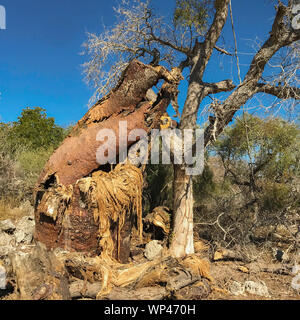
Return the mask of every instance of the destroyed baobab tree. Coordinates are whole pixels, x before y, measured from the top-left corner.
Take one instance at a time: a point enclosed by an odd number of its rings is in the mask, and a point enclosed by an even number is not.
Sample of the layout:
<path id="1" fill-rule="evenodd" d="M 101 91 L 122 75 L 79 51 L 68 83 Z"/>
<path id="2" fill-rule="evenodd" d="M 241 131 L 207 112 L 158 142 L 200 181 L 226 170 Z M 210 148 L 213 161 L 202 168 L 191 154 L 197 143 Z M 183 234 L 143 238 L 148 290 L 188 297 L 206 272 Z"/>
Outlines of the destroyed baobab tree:
<path id="1" fill-rule="evenodd" d="M 125 1 L 116 11 L 121 19 L 114 27 L 100 35 L 90 34 L 86 47 L 92 59 L 85 64 L 86 79 L 96 87 L 94 98 L 101 98 L 111 90 L 110 94 L 98 102 L 77 125 L 72 133 L 50 159 L 39 180 L 36 195 L 36 239 L 45 243 L 50 247 L 65 246 L 77 250 L 96 252 L 106 250 L 122 261 L 121 255 L 128 246 L 127 232 L 131 227 L 130 217 L 124 220 L 128 223 L 115 224 L 120 217 L 110 217 L 112 223 L 110 232 L 114 246 L 105 242 L 107 229 L 104 216 L 100 209 L 99 201 L 92 201 L 93 195 L 92 189 L 100 177 L 97 171 L 110 171 L 110 168 L 99 168 L 95 160 L 97 144 L 95 131 L 108 127 L 117 129 L 119 120 L 125 119 L 133 126 L 129 129 L 141 128 L 147 131 L 158 126 L 160 117 L 176 94 L 181 73 L 187 72 L 187 95 L 180 118 L 179 129 L 196 129 L 198 113 L 206 97 L 225 92 L 232 92 L 222 101 L 214 99 L 210 107 L 209 125 L 205 129 L 205 147 L 213 142 L 232 120 L 236 112 L 256 94 L 261 93 L 275 96 L 282 100 L 299 99 L 299 91 L 296 72 L 290 77 L 284 77 L 286 70 L 282 69 L 282 81 L 264 81 L 263 74 L 267 65 L 280 50 L 286 48 L 294 50 L 295 44 L 300 38 L 300 32 L 294 25 L 293 1 L 284 4 L 279 1 L 276 10 L 274 21 L 266 40 L 256 53 L 244 78 L 236 86 L 231 79 L 213 83 L 205 82 L 204 75 L 214 50 L 229 57 L 237 56 L 237 45 L 234 55 L 217 45 L 230 11 L 233 26 L 231 0 L 177 0 L 172 25 L 154 14 L 148 2 L 136 1 L 129 3 Z M 194 252 L 193 243 L 193 189 L 192 177 L 186 174 L 187 164 L 174 164 L 173 224 L 170 240 L 170 254 L 176 257 L 181 257 Z M 146 101 L 146 91 L 157 84 L 159 79 L 164 79 L 165 83 L 152 104 Z M 135 83 L 129 97 L 126 90 L 129 81 Z M 113 60 L 108 73 L 104 72 L 108 63 Z M 112 90 L 117 81 L 121 76 L 121 82 Z M 129 72 L 136 65 L 142 68 L 138 68 L 133 72 Z M 138 59 L 149 64 L 142 64 L 133 59 Z M 101 188 L 97 198 L 101 200 Z M 135 197 L 131 197 L 132 203 L 136 201 Z M 100 247 L 96 244 L 100 237 Z M 174 72 L 176 76 L 168 76 Z M 158 67 L 165 64 L 165 68 Z"/>
<path id="2" fill-rule="evenodd" d="M 100 130 L 109 128 L 114 131 L 116 138 L 116 156 L 139 140 L 139 136 L 132 140 L 128 133 L 135 129 L 143 129 L 147 132 L 160 125 L 160 118 L 165 112 L 168 105 L 176 93 L 176 89 L 181 78 L 180 72 L 175 68 L 170 71 L 160 66 L 155 67 L 133 60 L 124 71 L 118 84 L 106 97 L 96 103 L 77 124 L 69 135 L 51 157 L 41 173 L 36 187 L 35 202 L 35 212 L 36 226 L 35 239 L 43 243 L 50 249 L 57 247 L 94 254 L 101 254 L 127 263 L 130 251 L 130 238 L 135 213 L 137 217 L 140 236 L 142 231 L 142 225 L 141 198 L 143 179 L 141 170 L 129 164 L 118 165 L 114 168 L 109 164 L 114 159 L 105 159 L 104 153 L 102 159 L 96 158 L 97 150 L 104 142 L 99 140 L 97 136 Z M 155 101 L 148 100 L 149 90 L 161 79 L 166 80 Z M 127 121 L 127 132 L 120 134 L 119 122 Z M 108 152 L 107 157 L 112 154 Z"/>

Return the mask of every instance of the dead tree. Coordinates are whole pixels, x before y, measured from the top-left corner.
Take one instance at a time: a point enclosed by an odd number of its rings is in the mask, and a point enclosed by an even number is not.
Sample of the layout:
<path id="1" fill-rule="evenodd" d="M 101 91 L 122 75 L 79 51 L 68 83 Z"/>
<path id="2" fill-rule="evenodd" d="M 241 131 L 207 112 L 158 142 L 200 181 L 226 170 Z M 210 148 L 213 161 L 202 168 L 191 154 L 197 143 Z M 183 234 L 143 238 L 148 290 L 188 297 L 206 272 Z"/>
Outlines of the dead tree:
<path id="1" fill-rule="evenodd" d="M 95 104 L 77 124 L 72 131 L 50 158 L 39 177 L 35 190 L 35 218 L 36 224 L 35 239 L 45 244 L 48 249 L 58 247 L 93 254 L 98 254 L 104 251 L 120 261 L 126 262 L 129 256 L 130 236 L 134 219 L 134 215 L 138 205 L 133 204 L 139 181 L 134 181 L 126 187 L 133 190 L 125 195 L 129 199 L 125 209 L 121 204 L 118 212 L 112 217 L 113 212 L 108 201 L 104 204 L 101 184 L 106 184 L 110 179 L 115 184 L 120 177 L 127 181 L 134 176 L 139 180 L 139 174 L 132 166 L 129 173 L 119 168 L 119 171 L 109 175 L 112 169 L 111 165 L 97 161 L 96 157 L 97 149 L 104 143 L 97 140 L 97 133 L 102 129 L 111 129 L 115 132 L 116 140 L 116 154 L 124 148 L 124 139 L 119 142 L 119 121 L 127 121 L 127 149 L 137 141 L 128 141 L 128 133 L 134 129 L 143 129 L 149 134 L 151 129 L 159 126 L 160 120 L 177 88 L 181 75 L 179 69 L 174 69 L 170 72 L 160 66 L 155 67 L 133 60 L 123 73 L 118 85 L 104 98 Z M 161 79 L 165 80 L 155 102 L 147 101 L 146 94 Z M 119 188 L 117 192 L 124 192 L 124 186 L 119 181 Z M 118 193 L 115 198 L 122 197 Z M 119 201 L 113 198 L 112 202 Z M 117 205 L 114 210 L 118 211 Z M 105 238 L 110 238 L 110 242 Z"/>

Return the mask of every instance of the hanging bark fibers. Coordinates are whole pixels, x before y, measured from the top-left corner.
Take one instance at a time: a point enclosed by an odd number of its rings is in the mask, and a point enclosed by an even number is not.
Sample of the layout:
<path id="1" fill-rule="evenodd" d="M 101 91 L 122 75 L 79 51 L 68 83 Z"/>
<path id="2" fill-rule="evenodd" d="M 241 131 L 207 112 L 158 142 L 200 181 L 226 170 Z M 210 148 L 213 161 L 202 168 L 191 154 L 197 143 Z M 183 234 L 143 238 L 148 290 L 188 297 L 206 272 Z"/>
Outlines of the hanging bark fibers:
<path id="1" fill-rule="evenodd" d="M 93 212 L 94 220 L 99 226 L 99 244 L 102 251 L 100 255 L 104 258 L 116 257 L 118 260 L 122 260 L 122 249 L 131 243 L 129 238 L 124 245 L 124 238 L 121 243 L 121 231 L 123 228 L 126 220 L 133 221 L 133 214 L 136 213 L 137 217 L 139 231 L 141 242 L 142 240 L 142 191 L 143 179 L 141 170 L 130 164 L 118 164 L 114 170 L 108 173 L 101 171 L 94 172 L 91 178 L 80 179 L 77 183 L 81 192 L 86 194 L 88 199 L 88 204 Z M 114 235 L 111 232 L 113 224 L 116 224 L 117 233 Z M 113 241 L 113 236 L 116 236 L 116 241 Z"/>

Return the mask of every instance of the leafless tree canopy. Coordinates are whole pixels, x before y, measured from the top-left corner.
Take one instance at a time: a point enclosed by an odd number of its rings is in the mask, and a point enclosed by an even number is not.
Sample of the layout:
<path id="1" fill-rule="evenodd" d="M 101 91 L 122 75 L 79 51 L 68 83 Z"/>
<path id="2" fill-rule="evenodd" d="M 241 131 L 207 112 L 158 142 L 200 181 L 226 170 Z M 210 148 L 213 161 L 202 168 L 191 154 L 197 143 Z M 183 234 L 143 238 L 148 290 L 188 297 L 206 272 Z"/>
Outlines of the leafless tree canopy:
<path id="1" fill-rule="evenodd" d="M 180 43 L 171 29 L 164 22 L 162 17 L 157 17 L 153 14 L 148 1 L 144 2 L 139 0 L 129 1 L 123 0 L 119 6 L 114 8 L 115 13 L 118 21 L 113 28 L 109 28 L 99 35 L 91 33 L 88 34 L 88 39 L 84 46 L 91 59 L 84 64 L 84 70 L 86 77 L 86 81 L 94 86 L 96 90 L 92 100 L 98 99 L 103 96 L 115 86 L 120 76 L 133 58 L 148 58 L 148 62 L 153 58 L 153 63 L 161 61 L 165 61 L 170 65 L 176 62 L 175 51 L 185 51 L 186 44 L 183 37 Z M 161 44 L 166 44 L 167 49 L 159 53 L 156 47 Z M 169 37 L 170 31 L 174 37 L 171 41 Z"/>
<path id="2" fill-rule="evenodd" d="M 183 26 L 178 23 L 173 24 L 173 21 L 169 21 L 163 17 L 155 15 L 150 5 L 150 0 L 143 1 L 139 0 L 127 1 L 129 0 L 122 0 L 119 6 L 113 8 L 118 22 L 111 28 L 105 28 L 104 32 L 98 35 L 94 33 L 88 33 L 88 39 L 83 45 L 90 58 L 83 66 L 87 83 L 91 85 L 95 88 L 95 93 L 90 102 L 92 102 L 108 93 L 116 84 L 123 71 L 132 59 L 137 58 L 153 64 L 163 63 L 167 67 L 178 66 L 186 56 L 191 57 L 195 40 L 204 36 L 204 32 L 206 28 L 206 22 L 201 27 Z M 203 4 L 207 7 L 208 12 L 212 13 L 212 0 L 205 0 Z M 220 48 L 216 48 L 224 53 L 227 52 Z"/>

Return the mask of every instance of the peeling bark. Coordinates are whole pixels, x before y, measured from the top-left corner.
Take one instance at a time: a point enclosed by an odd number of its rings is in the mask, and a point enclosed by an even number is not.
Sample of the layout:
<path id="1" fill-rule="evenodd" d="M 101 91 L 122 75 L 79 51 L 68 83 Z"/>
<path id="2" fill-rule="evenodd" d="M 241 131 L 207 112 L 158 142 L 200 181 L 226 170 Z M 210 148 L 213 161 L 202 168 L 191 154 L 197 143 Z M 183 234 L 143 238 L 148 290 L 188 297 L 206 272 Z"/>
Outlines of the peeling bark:
<path id="1" fill-rule="evenodd" d="M 173 257 L 183 257 L 186 255 L 194 253 L 193 232 L 193 199 L 192 180 L 191 176 L 187 176 L 185 171 L 185 167 L 177 165 L 174 165 L 174 206 L 176 209 L 176 214 L 174 218 L 173 228 L 173 232 L 171 238 L 170 252 Z"/>

